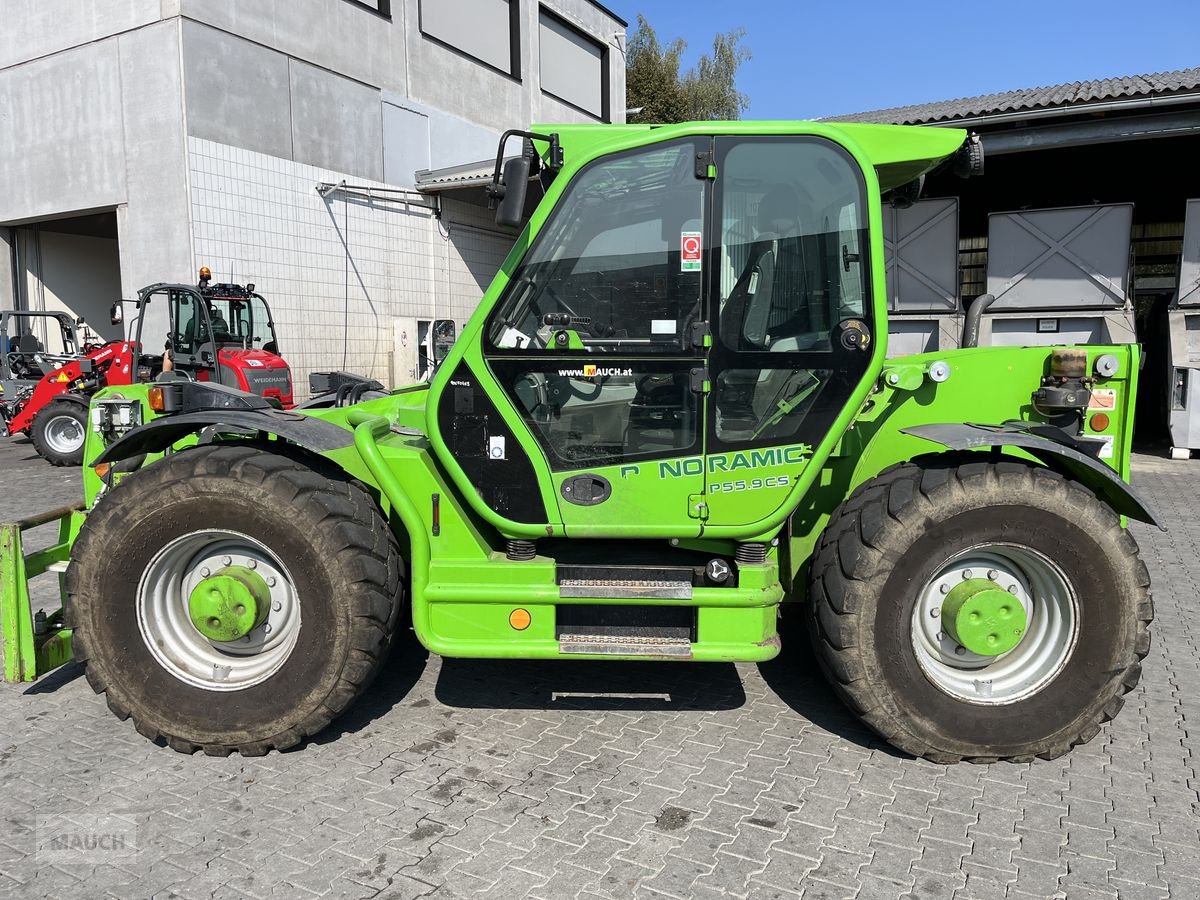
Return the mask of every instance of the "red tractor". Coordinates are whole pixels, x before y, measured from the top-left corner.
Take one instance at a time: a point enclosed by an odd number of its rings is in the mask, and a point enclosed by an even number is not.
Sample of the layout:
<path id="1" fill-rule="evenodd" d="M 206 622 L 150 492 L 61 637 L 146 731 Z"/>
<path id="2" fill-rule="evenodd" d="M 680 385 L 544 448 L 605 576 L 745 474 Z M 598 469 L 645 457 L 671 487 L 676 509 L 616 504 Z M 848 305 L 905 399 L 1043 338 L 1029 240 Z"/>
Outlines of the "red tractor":
<path id="1" fill-rule="evenodd" d="M 80 463 L 88 414 L 88 396 L 106 384 L 129 384 L 136 357 L 135 345 L 125 341 L 81 344 L 76 333 L 76 321 L 63 312 L 9 310 L 0 313 L 0 394 L 0 433 L 28 434 L 39 454 L 58 465 Z M 37 335 L 40 330 L 56 348 L 49 350 Z M 57 336 L 52 329 L 44 331 L 40 326 L 57 326 Z"/>
<path id="2" fill-rule="evenodd" d="M 291 372 L 280 355 L 270 307 L 252 285 L 208 284 L 207 269 L 202 269 L 199 286 L 159 283 L 141 289 L 135 302 L 136 324 L 130 323 L 131 339 L 113 341 L 68 355 L 37 354 L 26 337 L 19 337 L 16 346 L 30 351 L 10 351 L 5 358 L 14 378 L 5 380 L 0 412 L 9 433 L 29 434 L 37 452 L 55 466 L 82 464 L 90 395 L 100 388 L 153 379 L 166 370 L 197 381 L 214 381 L 261 395 L 287 409 L 294 405 Z M 148 314 L 159 307 L 154 301 L 166 302 L 168 332 L 163 354 L 144 353 L 143 334 Z M 112 307 L 113 324 L 124 322 L 123 300 Z M 64 329 L 71 321 L 64 313 L 56 315 Z"/>

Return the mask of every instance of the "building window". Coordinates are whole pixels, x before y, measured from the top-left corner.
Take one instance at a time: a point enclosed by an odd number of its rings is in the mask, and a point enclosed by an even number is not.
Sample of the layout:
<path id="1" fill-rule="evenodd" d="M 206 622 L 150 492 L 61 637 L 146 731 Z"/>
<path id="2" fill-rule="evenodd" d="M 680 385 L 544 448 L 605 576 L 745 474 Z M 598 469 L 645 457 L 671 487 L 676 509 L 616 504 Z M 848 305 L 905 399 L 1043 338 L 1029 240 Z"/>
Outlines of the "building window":
<path id="1" fill-rule="evenodd" d="M 608 72 L 608 51 L 605 45 L 569 24 L 561 18 L 543 7 L 539 17 L 540 76 L 542 91 L 598 119 L 609 121 Z"/>
<path id="2" fill-rule="evenodd" d="M 391 0 L 346 0 L 354 5 L 366 8 L 367 9 L 389 19 L 391 18 Z"/>
<path id="3" fill-rule="evenodd" d="M 518 0 L 419 0 L 419 27 L 424 36 L 472 58 L 504 74 L 520 79 L 520 34 Z"/>

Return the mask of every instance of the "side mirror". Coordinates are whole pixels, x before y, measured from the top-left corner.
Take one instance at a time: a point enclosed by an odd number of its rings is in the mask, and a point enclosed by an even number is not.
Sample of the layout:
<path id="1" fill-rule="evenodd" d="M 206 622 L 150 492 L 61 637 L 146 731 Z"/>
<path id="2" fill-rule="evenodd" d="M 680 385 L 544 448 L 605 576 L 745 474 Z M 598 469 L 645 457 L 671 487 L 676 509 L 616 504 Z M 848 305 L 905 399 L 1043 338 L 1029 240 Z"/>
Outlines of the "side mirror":
<path id="1" fill-rule="evenodd" d="M 524 217 L 524 210 L 531 170 L 531 160 L 524 155 L 507 160 L 504 165 L 504 192 L 497 205 L 495 220 L 497 225 L 517 227 L 521 225 Z"/>
<path id="2" fill-rule="evenodd" d="M 110 320 L 113 325 L 117 325 L 123 323 L 123 315 L 122 302 L 118 301 L 110 306 Z"/>
<path id="3" fill-rule="evenodd" d="M 433 358 L 435 363 L 440 364 L 447 356 L 456 339 L 456 326 L 453 320 L 443 319 L 432 322 L 433 342 Z"/>

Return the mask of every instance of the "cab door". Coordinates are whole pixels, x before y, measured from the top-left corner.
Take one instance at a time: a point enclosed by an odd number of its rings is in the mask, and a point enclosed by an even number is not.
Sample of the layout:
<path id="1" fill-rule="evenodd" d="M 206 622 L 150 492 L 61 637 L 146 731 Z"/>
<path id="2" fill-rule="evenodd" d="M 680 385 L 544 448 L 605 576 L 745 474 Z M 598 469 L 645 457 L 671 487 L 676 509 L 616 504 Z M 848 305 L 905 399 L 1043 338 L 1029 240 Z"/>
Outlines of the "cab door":
<path id="1" fill-rule="evenodd" d="M 572 181 L 516 271 L 487 324 L 483 339 L 484 363 L 538 449 L 560 519 L 568 536 L 687 536 L 701 533 L 705 485 L 703 453 L 703 370 L 708 341 L 703 257 L 708 245 L 704 219 L 711 190 L 707 162 L 711 140 L 687 138 L 604 157 L 582 170 Z"/>
<path id="2" fill-rule="evenodd" d="M 788 501 L 791 489 L 870 369 L 874 329 L 871 315 L 867 193 L 860 166 L 842 147 L 822 137 L 792 136 L 720 137 L 715 142 L 716 183 L 713 207 L 716 236 L 708 278 L 710 317 L 715 324 L 707 394 L 706 463 L 707 526 L 737 526 L 761 522 Z"/>

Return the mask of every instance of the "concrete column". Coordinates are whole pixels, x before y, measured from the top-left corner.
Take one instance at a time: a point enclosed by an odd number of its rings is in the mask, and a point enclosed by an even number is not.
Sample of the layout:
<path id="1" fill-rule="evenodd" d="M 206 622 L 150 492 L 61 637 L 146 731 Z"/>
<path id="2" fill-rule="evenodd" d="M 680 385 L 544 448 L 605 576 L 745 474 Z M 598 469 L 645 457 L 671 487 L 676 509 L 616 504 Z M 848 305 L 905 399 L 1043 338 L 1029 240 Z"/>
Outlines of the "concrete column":
<path id="1" fill-rule="evenodd" d="M 14 233 L 12 228 L 0 227 L 0 309 L 11 309 L 16 307 L 15 283 L 12 262 Z"/>

